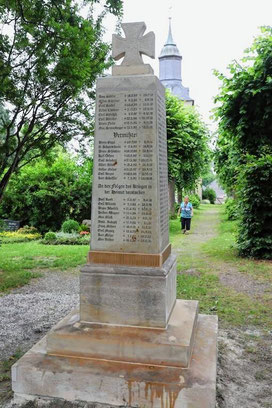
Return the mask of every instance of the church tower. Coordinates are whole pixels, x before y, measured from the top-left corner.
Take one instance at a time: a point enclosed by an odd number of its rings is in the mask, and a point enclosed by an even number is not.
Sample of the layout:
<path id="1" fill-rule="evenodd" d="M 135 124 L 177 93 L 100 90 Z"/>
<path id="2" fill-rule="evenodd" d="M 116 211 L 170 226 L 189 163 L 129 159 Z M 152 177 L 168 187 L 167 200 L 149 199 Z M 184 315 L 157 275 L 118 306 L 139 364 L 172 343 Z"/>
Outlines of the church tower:
<path id="1" fill-rule="evenodd" d="M 171 18 L 169 18 L 169 29 L 167 41 L 161 51 L 159 58 L 159 78 L 165 87 L 169 89 L 176 96 L 183 100 L 190 105 L 194 105 L 194 101 L 189 95 L 189 88 L 184 87 L 182 84 L 181 71 L 181 67 L 182 57 L 178 49 L 176 44 L 173 39 L 171 27 Z"/>

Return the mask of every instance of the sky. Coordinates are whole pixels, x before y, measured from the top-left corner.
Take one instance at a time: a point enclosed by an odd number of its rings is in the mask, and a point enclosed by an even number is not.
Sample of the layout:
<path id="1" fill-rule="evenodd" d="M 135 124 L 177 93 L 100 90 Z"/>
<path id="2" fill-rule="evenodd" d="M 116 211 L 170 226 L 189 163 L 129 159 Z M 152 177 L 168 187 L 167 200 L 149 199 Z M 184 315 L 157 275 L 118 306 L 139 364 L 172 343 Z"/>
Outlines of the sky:
<path id="1" fill-rule="evenodd" d="M 167 38 L 168 30 L 169 16 L 172 16 L 172 29 L 173 37 L 182 56 L 182 79 L 183 85 L 190 88 L 190 94 L 204 119 L 213 129 L 215 128 L 210 118 L 210 110 L 214 107 L 213 99 L 218 93 L 220 83 L 213 73 L 213 68 L 227 74 L 227 67 L 231 61 L 242 58 L 244 50 L 250 46 L 253 40 L 260 32 L 259 27 L 265 25 L 272 25 L 272 0 L 132 0 L 124 0 L 124 15 L 123 22 L 131 22 L 144 21 L 147 26 L 146 32 L 154 31 L 156 38 L 156 59 L 145 58 L 145 62 L 149 62 L 153 67 L 156 75 L 159 76 L 159 69 L 158 56 Z M 109 42 L 115 25 L 109 19 L 106 26 L 106 36 Z"/>

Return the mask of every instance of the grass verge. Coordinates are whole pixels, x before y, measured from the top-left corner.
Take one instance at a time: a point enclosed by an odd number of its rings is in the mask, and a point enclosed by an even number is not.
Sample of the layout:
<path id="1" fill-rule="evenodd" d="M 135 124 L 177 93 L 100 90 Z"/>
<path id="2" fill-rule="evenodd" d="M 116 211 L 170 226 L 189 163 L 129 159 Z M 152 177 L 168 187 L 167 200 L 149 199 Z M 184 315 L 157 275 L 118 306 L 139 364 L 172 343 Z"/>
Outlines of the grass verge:
<path id="1" fill-rule="evenodd" d="M 43 269 L 56 269 L 65 270 L 85 263 L 88 250 L 88 245 L 71 245 L 61 246 L 47 245 L 49 246 L 42 245 L 37 242 L 26 242 L 28 243 L 4 244 L 0 247 L 0 291 L 4 292 L 12 288 L 21 286 L 28 283 L 31 278 L 40 276 Z"/>

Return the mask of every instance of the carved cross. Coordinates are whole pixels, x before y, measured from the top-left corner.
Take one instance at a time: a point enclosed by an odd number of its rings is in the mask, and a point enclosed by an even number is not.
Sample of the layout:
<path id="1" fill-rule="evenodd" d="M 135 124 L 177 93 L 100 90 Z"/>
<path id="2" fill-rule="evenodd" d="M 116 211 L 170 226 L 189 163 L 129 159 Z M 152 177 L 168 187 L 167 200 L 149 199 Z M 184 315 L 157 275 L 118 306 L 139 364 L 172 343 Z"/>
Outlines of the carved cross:
<path id="1" fill-rule="evenodd" d="M 114 34 L 112 37 L 112 56 L 115 60 L 119 60 L 120 58 L 124 57 L 121 65 L 127 65 L 125 66 L 136 65 L 140 65 L 144 64 L 142 57 L 142 54 L 146 55 L 152 58 L 155 58 L 155 36 L 154 32 L 149 32 L 147 35 L 143 35 L 146 29 L 146 26 L 144 22 L 137 22 L 135 23 L 125 23 L 121 24 L 126 38 L 124 38 Z"/>

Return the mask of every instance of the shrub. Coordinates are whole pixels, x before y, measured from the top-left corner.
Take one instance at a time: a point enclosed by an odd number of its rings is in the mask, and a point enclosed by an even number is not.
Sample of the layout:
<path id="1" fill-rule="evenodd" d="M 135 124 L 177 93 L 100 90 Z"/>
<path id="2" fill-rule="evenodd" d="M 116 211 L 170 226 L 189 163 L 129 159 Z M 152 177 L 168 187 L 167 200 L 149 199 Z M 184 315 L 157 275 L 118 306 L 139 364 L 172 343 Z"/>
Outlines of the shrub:
<path id="1" fill-rule="evenodd" d="M 58 237 L 54 240 L 49 240 L 45 239 L 41 240 L 41 243 L 47 245 L 89 245 L 90 241 L 90 235 L 86 235 L 80 236 L 80 235 L 77 237 L 66 237 L 58 238 Z"/>
<path id="2" fill-rule="evenodd" d="M 50 231 L 48 232 L 44 235 L 44 239 L 49 241 L 53 241 L 53 240 L 57 239 L 57 237 L 55 233 Z"/>
<path id="3" fill-rule="evenodd" d="M 197 209 L 198 207 L 199 209 L 200 203 L 200 199 L 198 195 L 197 194 L 193 194 L 189 196 L 189 200 L 192 204 L 193 208 Z"/>
<path id="4" fill-rule="evenodd" d="M 4 231 L 6 228 L 6 222 L 4 220 L 0 220 L 0 232 Z"/>
<path id="5" fill-rule="evenodd" d="M 238 219 L 238 205 L 237 201 L 232 198 L 228 198 L 226 201 L 225 206 L 225 210 L 227 217 L 228 220 L 234 220 Z"/>
<path id="6" fill-rule="evenodd" d="M 63 223 L 61 228 L 63 232 L 67 233 L 78 232 L 79 228 L 79 223 L 77 221 L 70 219 L 69 219 L 64 222 Z"/>
<path id="7" fill-rule="evenodd" d="M 83 232 L 90 232 L 90 228 L 89 226 L 85 224 L 81 224 L 79 227 L 79 231 L 80 233 Z"/>
<path id="8" fill-rule="evenodd" d="M 37 228 L 36 228 L 32 226 L 25 225 L 25 226 L 17 230 L 17 233 L 22 234 L 34 234 L 38 233 L 38 232 Z"/>
<path id="9" fill-rule="evenodd" d="M 240 255 L 250 257 L 268 259 L 272 259 L 272 199 L 272 155 L 266 155 L 258 158 L 249 155 L 248 161 L 240 175 L 238 180 L 239 192 L 238 197 L 240 210 L 240 220 L 238 228 L 238 250 Z"/>
<path id="10" fill-rule="evenodd" d="M 206 199 L 202 199 L 204 200 L 201 200 L 201 204 L 210 204 L 210 201 Z"/>
<path id="11" fill-rule="evenodd" d="M 15 243 L 26 242 L 39 239 L 41 238 L 41 234 L 37 233 L 32 234 L 28 233 L 24 234 L 22 233 L 18 233 L 18 231 L 4 231 L 0 233 L 2 243 Z"/>
<path id="12" fill-rule="evenodd" d="M 215 204 L 216 196 L 216 195 L 215 191 L 211 188 L 207 187 L 204 191 L 203 189 L 202 197 L 203 199 L 207 199 L 209 200 L 211 204 Z"/>

